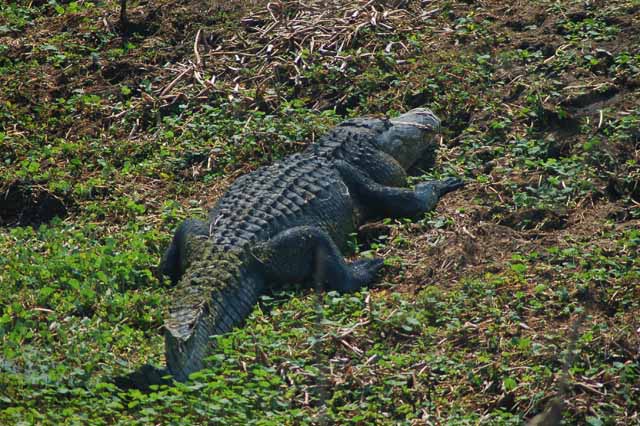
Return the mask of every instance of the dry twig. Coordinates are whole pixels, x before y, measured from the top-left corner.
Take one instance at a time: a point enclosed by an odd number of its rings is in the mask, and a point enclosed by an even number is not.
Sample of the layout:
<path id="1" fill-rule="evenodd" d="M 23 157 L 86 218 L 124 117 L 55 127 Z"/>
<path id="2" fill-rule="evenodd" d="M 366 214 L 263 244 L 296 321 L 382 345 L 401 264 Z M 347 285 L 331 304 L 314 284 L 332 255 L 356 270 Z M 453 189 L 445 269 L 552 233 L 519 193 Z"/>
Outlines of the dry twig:
<path id="1" fill-rule="evenodd" d="M 288 81 L 295 85 L 304 85 L 306 71 L 319 65 L 326 68 L 335 67 L 344 73 L 350 63 L 381 53 L 391 55 L 409 53 L 409 48 L 402 42 L 388 43 L 388 34 L 398 35 L 420 31 L 429 17 L 438 10 L 423 10 L 421 4 L 413 5 L 418 9 L 410 11 L 403 7 L 405 2 L 385 3 L 361 0 L 353 2 L 322 2 L 318 0 L 303 3 L 296 0 L 269 2 L 265 7 L 249 12 L 240 20 L 246 31 L 236 33 L 227 39 L 221 39 L 216 46 L 210 46 L 200 29 L 196 34 L 193 47 L 194 59 L 192 66 L 183 67 L 175 71 L 179 74 L 162 90 L 161 95 L 166 95 L 175 89 L 183 93 L 192 93 L 185 88 L 197 85 L 201 87 L 192 95 L 199 97 L 216 92 L 231 93 L 233 88 L 234 97 L 238 97 L 238 92 L 248 87 L 268 87 L 276 81 Z M 273 93 L 261 93 L 261 102 L 277 100 L 278 95 Z M 252 69 L 250 76 L 242 70 Z M 192 70 L 191 79 L 184 79 Z"/>

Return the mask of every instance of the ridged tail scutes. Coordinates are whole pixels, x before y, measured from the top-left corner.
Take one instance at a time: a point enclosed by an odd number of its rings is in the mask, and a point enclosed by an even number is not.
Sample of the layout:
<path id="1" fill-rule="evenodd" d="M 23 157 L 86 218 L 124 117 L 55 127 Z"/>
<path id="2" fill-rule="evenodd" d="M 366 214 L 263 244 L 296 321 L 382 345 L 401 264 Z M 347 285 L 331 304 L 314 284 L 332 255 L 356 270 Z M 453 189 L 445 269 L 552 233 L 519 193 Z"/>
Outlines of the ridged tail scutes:
<path id="1" fill-rule="evenodd" d="M 249 268 L 244 265 L 239 256 L 226 253 L 210 253 L 207 258 L 193 264 L 185 273 L 175 290 L 174 298 L 165 325 L 165 343 L 167 367 L 171 375 L 178 381 L 186 381 L 190 374 L 203 368 L 205 358 L 212 353 L 215 345 L 210 336 L 223 334 L 242 324 L 255 305 L 262 290 L 262 283 L 260 278 L 246 272 Z"/>
<path id="2" fill-rule="evenodd" d="M 165 344 L 168 370 L 177 381 L 186 381 L 189 374 L 202 368 L 209 341 L 209 335 L 214 333 L 208 329 L 208 322 L 209 313 L 207 308 L 198 310 L 181 309 L 170 313 L 170 317 L 165 324 Z"/>

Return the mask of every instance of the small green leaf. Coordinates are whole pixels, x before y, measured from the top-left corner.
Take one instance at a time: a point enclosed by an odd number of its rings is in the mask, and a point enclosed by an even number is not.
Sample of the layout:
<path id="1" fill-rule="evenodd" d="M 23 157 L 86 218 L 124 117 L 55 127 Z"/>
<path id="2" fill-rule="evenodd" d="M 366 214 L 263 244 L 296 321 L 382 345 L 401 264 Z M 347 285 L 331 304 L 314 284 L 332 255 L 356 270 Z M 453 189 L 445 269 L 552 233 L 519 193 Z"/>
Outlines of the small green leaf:
<path id="1" fill-rule="evenodd" d="M 587 424 L 591 426 L 601 426 L 603 425 L 603 421 L 596 417 L 590 416 L 589 416 L 585 418 Z"/>
<path id="2" fill-rule="evenodd" d="M 510 377 L 508 377 L 503 380 L 503 387 L 506 392 L 510 392 L 514 390 L 517 386 L 517 384 L 516 380 Z"/>
<path id="3" fill-rule="evenodd" d="M 528 267 L 524 264 L 518 263 L 511 265 L 511 269 L 515 272 L 519 274 L 522 274 L 526 272 L 527 268 Z"/>

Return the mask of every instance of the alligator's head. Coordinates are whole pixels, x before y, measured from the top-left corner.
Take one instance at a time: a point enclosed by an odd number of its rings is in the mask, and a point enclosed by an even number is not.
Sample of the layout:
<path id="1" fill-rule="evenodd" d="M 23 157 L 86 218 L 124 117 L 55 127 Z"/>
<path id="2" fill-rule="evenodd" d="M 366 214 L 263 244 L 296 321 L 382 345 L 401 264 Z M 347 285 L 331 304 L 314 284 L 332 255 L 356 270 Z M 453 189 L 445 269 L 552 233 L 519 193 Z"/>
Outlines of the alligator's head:
<path id="1" fill-rule="evenodd" d="M 440 128 L 440 121 L 436 115 L 430 110 L 426 108 L 416 108 L 390 120 L 391 126 L 378 137 L 376 141 L 380 149 L 393 157 L 407 170 L 422 157 L 426 151 L 434 150 L 435 146 L 433 138 Z"/>

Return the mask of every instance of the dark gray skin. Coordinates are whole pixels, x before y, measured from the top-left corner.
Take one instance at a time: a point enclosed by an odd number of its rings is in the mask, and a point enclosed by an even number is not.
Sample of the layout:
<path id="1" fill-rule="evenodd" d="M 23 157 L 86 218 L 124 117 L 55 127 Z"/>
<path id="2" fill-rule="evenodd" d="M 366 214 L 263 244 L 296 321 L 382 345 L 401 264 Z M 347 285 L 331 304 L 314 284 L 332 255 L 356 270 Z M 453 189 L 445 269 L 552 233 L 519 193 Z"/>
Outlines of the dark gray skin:
<path id="1" fill-rule="evenodd" d="M 277 288 L 287 283 L 319 282 L 325 288 L 342 292 L 351 292 L 371 284 L 383 263 L 382 259 L 362 259 L 348 264 L 342 255 L 348 236 L 367 220 L 380 217 L 415 217 L 432 209 L 443 195 L 462 186 L 462 181 L 454 178 L 422 183 L 411 189 L 406 188 L 407 170 L 419 159 L 435 152 L 434 134 L 439 130 L 440 121 L 429 109 L 414 109 L 392 120 L 368 118 L 349 119 L 326 134 L 306 150 L 239 178 L 223 196 L 209 213 L 208 223 L 189 219 L 178 228 L 161 264 L 161 270 L 177 285 L 165 327 L 167 371 L 175 380 L 186 381 L 189 374 L 203 368 L 203 359 L 214 349 L 210 336 L 224 333 L 241 324 L 251 312 L 259 297 L 268 288 Z"/>

